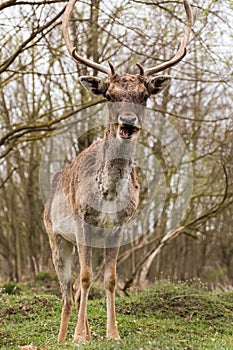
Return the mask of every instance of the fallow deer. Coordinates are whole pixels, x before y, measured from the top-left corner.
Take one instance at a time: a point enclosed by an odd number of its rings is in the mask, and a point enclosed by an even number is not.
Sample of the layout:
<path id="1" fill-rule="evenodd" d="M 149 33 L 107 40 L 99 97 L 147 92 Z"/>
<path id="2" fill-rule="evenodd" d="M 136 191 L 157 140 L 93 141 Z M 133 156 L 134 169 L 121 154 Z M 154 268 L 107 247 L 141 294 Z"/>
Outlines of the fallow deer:
<path id="1" fill-rule="evenodd" d="M 104 80 L 91 76 L 80 76 L 80 83 L 93 94 L 104 96 L 109 101 L 108 114 L 108 121 L 103 139 L 94 143 L 88 148 L 81 152 L 69 166 L 55 175 L 49 198 L 46 204 L 44 214 L 44 222 L 49 237 L 52 253 L 53 262 L 59 279 L 62 293 L 62 311 L 58 343 L 64 341 L 73 303 L 72 276 L 71 270 L 73 245 L 77 245 L 80 265 L 79 288 L 74 297 L 78 312 L 78 320 L 74 335 L 74 342 L 91 340 L 87 316 L 87 305 L 88 295 L 92 280 L 92 240 L 104 237 L 105 243 L 105 272 L 104 277 L 107 302 L 107 338 L 119 339 L 118 327 L 116 322 L 115 305 L 116 270 L 117 260 L 122 234 L 122 227 L 134 218 L 138 206 L 140 189 L 134 164 L 134 154 L 138 135 L 143 124 L 144 110 L 148 98 L 162 91 L 171 82 L 171 76 L 163 75 L 147 78 L 151 75 L 162 71 L 178 63 L 185 55 L 193 21 L 192 9 L 188 1 L 184 0 L 187 22 L 184 35 L 180 43 L 179 49 L 173 58 L 155 67 L 144 69 L 138 62 L 139 74 L 130 74 L 118 75 L 110 62 L 108 68 L 88 59 L 81 57 L 71 43 L 68 31 L 70 17 L 76 0 L 70 0 L 67 5 L 63 21 L 63 33 L 68 52 L 76 62 L 81 63 L 98 71 L 108 75 L 108 79 Z"/>

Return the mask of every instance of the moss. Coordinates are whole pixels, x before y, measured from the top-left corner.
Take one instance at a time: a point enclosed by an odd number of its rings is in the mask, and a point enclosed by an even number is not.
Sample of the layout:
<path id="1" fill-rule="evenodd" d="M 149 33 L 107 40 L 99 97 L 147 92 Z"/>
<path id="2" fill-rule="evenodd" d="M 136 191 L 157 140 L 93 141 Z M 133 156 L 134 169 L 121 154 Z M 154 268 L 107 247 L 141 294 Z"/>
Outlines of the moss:
<path id="1" fill-rule="evenodd" d="M 9 282 L 5 283 L 2 287 L 2 293 L 5 293 L 9 295 L 15 294 L 19 294 L 21 290 L 17 283 L 13 282 Z"/>
<path id="2" fill-rule="evenodd" d="M 54 274 L 48 272 L 40 271 L 40 273 L 39 271 L 35 277 L 35 280 L 38 281 L 55 281 L 57 280 L 57 276 Z"/>

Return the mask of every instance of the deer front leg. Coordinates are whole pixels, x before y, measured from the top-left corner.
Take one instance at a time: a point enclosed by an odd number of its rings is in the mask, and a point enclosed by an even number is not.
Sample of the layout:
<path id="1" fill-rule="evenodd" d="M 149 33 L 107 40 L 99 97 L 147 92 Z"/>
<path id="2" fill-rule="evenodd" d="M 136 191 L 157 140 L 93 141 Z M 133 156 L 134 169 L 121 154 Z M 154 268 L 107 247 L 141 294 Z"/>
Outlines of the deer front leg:
<path id="1" fill-rule="evenodd" d="M 105 286 L 106 290 L 107 308 L 107 334 L 106 334 L 108 339 L 113 339 L 117 340 L 120 339 L 119 335 L 116 321 L 115 302 L 115 290 L 117 278 L 116 274 L 116 270 L 117 258 L 119 250 L 119 247 L 115 247 L 111 248 L 106 248 L 105 253 Z"/>
<path id="2" fill-rule="evenodd" d="M 74 339 L 75 342 L 86 341 L 90 341 L 90 333 L 87 316 L 87 306 L 88 296 L 92 280 L 91 254 L 91 247 L 86 246 L 82 245 L 79 245 L 79 249 L 80 271 L 80 287 L 79 285 L 80 290 L 76 294 L 75 299 L 78 310 L 78 322 L 75 330 Z"/>

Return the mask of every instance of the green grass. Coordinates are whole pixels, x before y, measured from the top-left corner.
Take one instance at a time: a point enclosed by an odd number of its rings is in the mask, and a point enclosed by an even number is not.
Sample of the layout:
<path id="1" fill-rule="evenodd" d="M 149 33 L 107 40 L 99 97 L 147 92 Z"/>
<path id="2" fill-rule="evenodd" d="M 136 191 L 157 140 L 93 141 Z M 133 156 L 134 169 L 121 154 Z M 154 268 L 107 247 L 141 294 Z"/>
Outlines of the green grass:
<path id="1" fill-rule="evenodd" d="M 140 294 L 129 297 L 119 297 L 116 302 L 117 308 L 119 331 L 121 335 L 121 341 L 113 341 L 105 340 L 106 311 L 105 299 L 89 301 L 88 308 L 89 319 L 92 335 L 92 342 L 75 345 L 72 341 L 73 333 L 77 318 L 75 310 L 72 315 L 67 340 L 63 346 L 57 346 L 57 334 L 59 326 L 61 305 L 60 299 L 56 295 L 34 294 L 32 292 L 22 291 L 18 294 L 9 295 L 5 293 L 0 293 L 0 349 L 19 349 L 19 346 L 32 344 L 40 349 L 99 349 L 103 350 L 132 349 L 136 350 L 147 349 L 155 350 L 159 349 L 163 350 L 170 349 L 203 350 L 207 349 L 214 350 L 233 350 L 233 293 L 224 293 L 216 294 L 191 287 L 185 284 L 159 283 L 157 286 Z"/>

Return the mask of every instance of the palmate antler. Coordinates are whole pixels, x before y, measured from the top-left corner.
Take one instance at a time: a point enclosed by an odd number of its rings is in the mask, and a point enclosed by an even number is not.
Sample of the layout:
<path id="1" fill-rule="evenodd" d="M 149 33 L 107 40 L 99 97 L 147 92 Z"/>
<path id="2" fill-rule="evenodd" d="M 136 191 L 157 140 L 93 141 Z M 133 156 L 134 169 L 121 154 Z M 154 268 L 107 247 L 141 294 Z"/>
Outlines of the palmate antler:
<path id="1" fill-rule="evenodd" d="M 186 53 L 186 48 L 188 44 L 192 26 L 193 24 L 193 14 L 192 9 L 188 0 L 183 0 L 184 5 L 186 13 L 187 19 L 184 36 L 180 41 L 180 45 L 176 54 L 170 60 L 163 63 L 154 67 L 144 69 L 141 64 L 137 63 L 138 68 L 139 67 L 141 75 L 146 76 L 154 74 L 163 71 L 168 68 L 175 65 L 182 60 Z M 77 53 L 76 47 L 73 47 L 70 40 L 68 29 L 70 17 L 74 6 L 77 0 L 69 0 L 64 15 L 62 26 L 64 39 L 69 53 L 72 57 L 76 61 L 110 76 L 112 76 L 115 74 L 115 70 L 111 62 L 108 61 L 110 68 L 108 68 L 90 60 L 82 57 Z"/>

